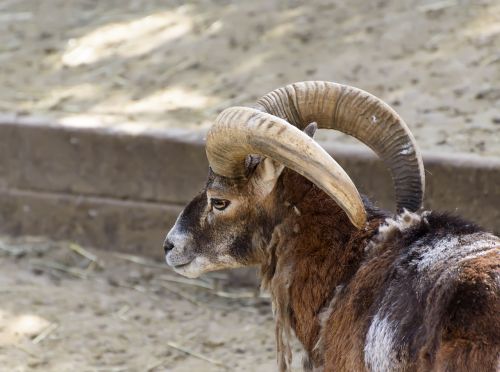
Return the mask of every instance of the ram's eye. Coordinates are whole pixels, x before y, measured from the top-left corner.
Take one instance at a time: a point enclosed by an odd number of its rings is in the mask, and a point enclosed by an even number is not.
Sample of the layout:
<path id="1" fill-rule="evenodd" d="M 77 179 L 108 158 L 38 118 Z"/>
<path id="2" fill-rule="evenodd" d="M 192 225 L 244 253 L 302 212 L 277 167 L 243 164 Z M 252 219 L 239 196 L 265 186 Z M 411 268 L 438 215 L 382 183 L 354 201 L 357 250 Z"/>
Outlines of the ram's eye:
<path id="1" fill-rule="evenodd" d="M 211 205 L 217 210 L 221 211 L 225 209 L 229 206 L 230 202 L 230 201 L 223 199 L 211 198 L 210 201 L 211 201 Z"/>

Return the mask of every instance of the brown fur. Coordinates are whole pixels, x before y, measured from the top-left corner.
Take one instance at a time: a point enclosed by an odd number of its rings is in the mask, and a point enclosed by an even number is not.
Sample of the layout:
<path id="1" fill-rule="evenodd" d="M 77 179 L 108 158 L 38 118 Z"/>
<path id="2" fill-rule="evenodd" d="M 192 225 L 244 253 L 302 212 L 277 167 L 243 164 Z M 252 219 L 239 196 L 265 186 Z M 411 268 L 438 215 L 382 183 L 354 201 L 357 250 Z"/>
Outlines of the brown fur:
<path id="1" fill-rule="evenodd" d="M 499 288 L 500 264 L 499 251 L 469 260 L 462 265 L 454 290 L 445 313 L 444 321 L 435 360 L 434 366 L 426 364 L 427 358 L 423 357 L 422 365 L 428 370 L 443 371 L 491 371 L 500 370 L 500 352 L 499 348 L 500 322 L 500 300 L 498 296 Z M 496 278 L 491 274 L 496 273 Z"/>
<path id="2" fill-rule="evenodd" d="M 290 170 L 267 164 L 267 170 L 257 162 L 252 162 L 251 172 L 245 179 L 227 180 L 211 172 L 206 189 L 185 208 L 167 238 L 170 260 L 181 263 L 190 258 L 198 265 L 174 266 L 178 272 L 193 275 L 215 269 L 261 264 L 262 285 L 271 292 L 276 325 L 276 339 L 280 371 L 289 371 L 292 358 L 290 339 L 295 335 L 302 344 L 306 353 L 305 369 L 331 371 L 365 371 L 370 368 L 377 371 L 496 371 L 500 349 L 500 239 L 459 218 L 434 212 L 414 213 L 404 212 L 392 219 L 365 200 L 369 223 L 360 231 L 352 226 L 343 210 L 329 197 L 305 178 Z M 230 204 L 225 211 L 215 211 L 210 202 L 212 197 L 227 199 Z"/>
<path id="3" fill-rule="evenodd" d="M 404 281 L 410 281 L 412 273 L 400 273 L 406 266 L 394 268 L 415 229 L 427 220 L 423 217 L 412 220 L 404 216 L 408 231 L 394 228 L 377 241 L 374 236 L 384 219 L 375 213 L 370 216 L 367 228 L 361 231 L 354 229 L 341 209 L 318 189 L 291 172 L 283 176 L 281 198 L 272 202 L 285 204 L 301 213 L 287 213 L 276 229 L 268 255 L 262 266 L 263 285 L 271 291 L 275 312 L 280 370 L 287 371 L 291 356 L 287 344 L 292 329 L 308 355 L 309 364 L 327 371 L 366 371 L 364 353 L 367 331 L 385 290 L 395 290 L 388 286 L 388 277 L 409 275 Z M 492 272 L 498 272 L 499 254 L 495 252 L 466 262 L 459 277 L 443 284 L 450 288 L 429 287 L 429 298 L 433 297 L 432 290 L 441 300 L 447 296 L 443 293 L 454 289 L 454 295 L 434 307 L 421 305 L 422 300 L 408 299 L 417 302 L 428 315 L 427 324 L 437 327 L 413 342 L 413 346 L 401 351 L 401 362 L 405 371 L 449 371 L 470 369 L 494 371 L 500 348 L 498 337 L 500 333 L 498 285 L 492 277 Z M 484 301 L 484 308 L 473 311 L 473 304 L 460 302 L 466 294 L 472 295 L 472 301 Z M 329 305 L 334 295 L 339 296 L 330 309 L 322 327 L 320 316 Z M 336 295 L 335 288 L 342 288 Z"/>
<path id="4" fill-rule="evenodd" d="M 280 201 L 298 209 L 301 214 L 289 213 L 275 233 L 275 239 L 280 241 L 273 244 L 274 250 L 269 252 L 271 258 L 262 267 L 263 285 L 271 291 L 275 308 L 280 309 L 277 313 L 277 321 L 279 325 L 290 325 L 312 360 L 313 365 L 322 365 L 323 353 L 313 351 L 320 335 L 320 326 L 319 315 L 332 299 L 335 287 L 340 284 L 348 282 L 360 265 L 367 240 L 372 237 L 381 220 L 376 218 L 371 220 L 365 230 L 359 231 L 354 228 L 343 211 L 330 199 L 324 197 L 324 193 L 313 185 L 309 185 L 299 176 L 291 172 L 284 177 L 283 186 L 285 190 L 293 190 L 289 193 L 285 193 Z M 295 185 L 288 189 L 287 185 Z M 285 231 L 293 232 L 288 235 Z"/>

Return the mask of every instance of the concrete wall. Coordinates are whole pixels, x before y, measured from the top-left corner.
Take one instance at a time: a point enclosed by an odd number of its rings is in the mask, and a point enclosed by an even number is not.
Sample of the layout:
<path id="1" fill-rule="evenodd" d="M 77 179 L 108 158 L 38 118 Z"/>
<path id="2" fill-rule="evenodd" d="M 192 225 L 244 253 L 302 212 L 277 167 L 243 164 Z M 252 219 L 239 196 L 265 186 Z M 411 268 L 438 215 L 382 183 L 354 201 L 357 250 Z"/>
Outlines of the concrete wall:
<path id="1" fill-rule="evenodd" d="M 202 187 L 207 171 L 207 164 L 201 135 L 182 130 L 147 130 L 137 133 L 107 128 L 77 128 L 43 121 L 38 119 L 3 116 L 0 120 L 0 233 L 14 234 L 45 235 L 55 239 L 72 239 L 85 245 L 162 257 L 161 245 L 166 233 L 184 204 L 192 198 Z M 500 231 L 500 159 L 461 155 L 440 155 L 423 153 L 427 172 L 426 208 L 455 211 L 481 224 L 490 230 Z M 329 144 L 324 146 L 349 173 L 360 190 L 376 199 L 382 207 L 392 208 L 392 188 L 389 176 L 383 165 L 367 150 L 361 147 Z"/>

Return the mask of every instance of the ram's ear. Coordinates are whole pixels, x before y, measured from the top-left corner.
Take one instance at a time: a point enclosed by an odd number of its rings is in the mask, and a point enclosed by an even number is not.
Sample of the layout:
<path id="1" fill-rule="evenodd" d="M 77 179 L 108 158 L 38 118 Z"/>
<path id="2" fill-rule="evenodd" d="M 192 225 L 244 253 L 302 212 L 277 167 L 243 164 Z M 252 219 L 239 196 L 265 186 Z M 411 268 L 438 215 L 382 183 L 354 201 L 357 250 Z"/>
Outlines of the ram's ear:
<path id="1" fill-rule="evenodd" d="M 283 165 L 269 158 L 262 158 L 256 167 L 254 172 L 252 176 L 252 181 L 253 181 L 257 191 L 263 196 L 267 195 L 272 191 L 284 168 Z M 304 128 L 303 132 L 309 136 L 309 137 L 314 138 L 315 133 L 318 127 L 316 122 L 312 122 Z"/>
<path id="2" fill-rule="evenodd" d="M 312 122 L 304 128 L 303 132 L 309 136 L 310 138 L 314 138 L 314 136 L 318 128 L 317 124 L 316 122 Z"/>
<path id="3" fill-rule="evenodd" d="M 255 186 L 256 190 L 260 195 L 265 196 L 269 194 L 273 189 L 276 183 L 284 168 L 284 166 L 270 158 L 263 158 L 257 166 L 252 176 L 252 180 Z"/>

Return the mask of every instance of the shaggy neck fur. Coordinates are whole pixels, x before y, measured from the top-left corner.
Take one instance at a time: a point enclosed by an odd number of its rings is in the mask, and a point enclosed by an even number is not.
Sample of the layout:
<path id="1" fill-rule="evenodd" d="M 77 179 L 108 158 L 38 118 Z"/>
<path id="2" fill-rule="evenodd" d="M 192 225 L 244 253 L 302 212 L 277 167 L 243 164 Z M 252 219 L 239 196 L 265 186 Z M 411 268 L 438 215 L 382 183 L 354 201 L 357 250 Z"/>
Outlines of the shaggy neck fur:
<path id="1" fill-rule="evenodd" d="M 354 275 L 364 257 L 364 248 L 385 216 L 375 211 L 369 211 L 368 227 L 364 230 L 356 230 L 341 208 L 322 191 L 301 176 L 291 171 L 286 171 L 277 186 L 276 197 L 271 203 L 281 213 L 273 213 L 278 219 L 269 223 L 275 228 L 270 232 L 261 261 L 262 286 L 271 292 L 276 326 L 276 336 L 279 367 L 281 371 L 289 370 L 292 357 L 289 343 L 292 330 L 307 352 L 306 367 L 311 368 L 323 365 L 321 338 L 322 319 L 335 295 L 335 288 L 346 285 Z"/>

